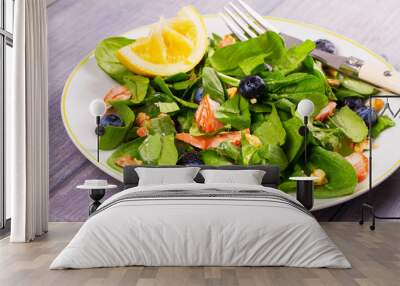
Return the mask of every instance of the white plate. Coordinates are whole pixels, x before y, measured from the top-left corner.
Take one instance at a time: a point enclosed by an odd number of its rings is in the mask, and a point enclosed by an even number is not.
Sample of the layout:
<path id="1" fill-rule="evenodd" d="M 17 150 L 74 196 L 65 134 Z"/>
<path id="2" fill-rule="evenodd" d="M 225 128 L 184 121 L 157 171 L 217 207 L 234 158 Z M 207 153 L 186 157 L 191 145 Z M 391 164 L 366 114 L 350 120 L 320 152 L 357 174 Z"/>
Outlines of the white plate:
<path id="1" fill-rule="evenodd" d="M 100 151 L 100 164 L 96 160 L 96 138 L 94 133 L 95 125 L 95 120 L 89 113 L 88 106 L 93 99 L 102 98 L 109 89 L 117 84 L 97 66 L 92 52 L 77 65 L 70 75 L 65 85 L 62 97 L 62 116 L 65 127 L 72 141 L 84 156 L 103 171 L 122 182 L 122 174 L 108 167 L 106 160 L 113 151 Z M 334 42 L 340 54 L 347 56 L 352 55 L 365 60 L 390 67 L 383 59 L 356 42 L 322 28 L 286 19 L 267 17 L 279 30 L 302 39 L 310 39 L 315 40 L 321 38 L 329 39 Z M 398 167 L 400 163 L 400 149 L 397 141 L 400 128 L 399 121 L 395 127 L 383 132 L 376 142 L 377 147 L 373 151 L 375 160 L 373 160 L 373 185 L 375 186 L 391 175 Z M 348 196 L 330 199 L 316 200 L 314 210 L 326 208 L 355 198 L 368 190 L 368 178 L 357 186 L 355 194 Z M 221 20 L 215 15 L 205 16 L 205 20 L 209 33 L 213 32 L 222 35 L 229 32 Z M 125 36 L 133 38 L 147 35 L 148 26 L 144 26 L 128 32 Z M 394 110 L 400 107 L 400 100 L 391 99 L 391 104 Z"/>

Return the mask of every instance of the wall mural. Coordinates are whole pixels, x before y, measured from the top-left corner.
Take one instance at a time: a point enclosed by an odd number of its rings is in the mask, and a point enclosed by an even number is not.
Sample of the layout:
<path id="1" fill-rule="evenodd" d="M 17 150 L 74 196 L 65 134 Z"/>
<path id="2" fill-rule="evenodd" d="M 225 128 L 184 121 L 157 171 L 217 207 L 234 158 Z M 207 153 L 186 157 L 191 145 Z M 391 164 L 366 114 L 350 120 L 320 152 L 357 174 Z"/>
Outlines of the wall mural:
<path id="1" fill-rule="evenodd" d="M 374 163 L 374 186 L 386 178 L 397 168 L 400 152 L 394 139 L 399 128 L 392 116 L 381 114 L 388 107 L 386 100 L 375 98 L 369 107 L 367 98 L 380 92 L 375 87 L 351 78 L 324 65 L 309 55 L 316 48 L 332 54 L 352 55 L 381 65 L 385 65 L 380 58 L 360 45 L 328 31 L 281 19 L 270 19 L 282 32 L 289 31 L 306 41 L 287 49 L 277 33 L 269 32 L 244 42 L 229 34 L 221 19 L 210 17 L 202 18 L 193 7 L 185 7 L 179 12 L 193 21 L 177 17 L 149 26 L 137 28 L 123 36 L 110 37 L 99 42 L 92 53 L 82 60 L 71 74 L 65 86 L 62 101 L 63 122 L 71 139 L 82 153 L 94 164 L 120 181 L 122 168 L 129 165 L 245 165 L 272 164 L 280 166 L 282 178 L 281 189 L 287 192 L 295 192 L 295 184 L 287 178 L 304 174 L 316 176 L 316 208 L 323 208 L 348 200 L 366 191 L 368 187 L 368 121 L 372 121 L 371 132 L 374 141 L 374 151 L 381 159 Z M 298 131 L 304 122 L 296 111 L 298 102 L 303 99 L 310 99 L 316 108 L 308 125 L 310 132 L 307 143 Z M 104 103 L 105 111 L 96 128 L 96 121 L 89 111 L 89 105 L 96 99 Z M 304 144 L 308 144 L 309 159 L 306 165 L 303 159 Z M 97 162 L 96 131 L 99 136 L 99 162 Z M 400 107 L 391 102 L 393 111 Z"/>

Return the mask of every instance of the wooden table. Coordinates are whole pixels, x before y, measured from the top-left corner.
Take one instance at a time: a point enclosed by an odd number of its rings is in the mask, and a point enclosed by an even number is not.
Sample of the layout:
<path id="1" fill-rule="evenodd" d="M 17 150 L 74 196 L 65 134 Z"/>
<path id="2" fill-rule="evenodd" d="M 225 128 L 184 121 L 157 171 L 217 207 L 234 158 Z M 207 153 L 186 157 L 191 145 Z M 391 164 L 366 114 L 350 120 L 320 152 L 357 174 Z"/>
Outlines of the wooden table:
<path id="1" fill-rule="evenodd" d="M 152 1 L 134 0 L 59 0 L 48 7 L 49 71 L 50 160 L 50 221 L 83 221 L 87 215 L 88 197 L 82 192 L 77 192 L 74 187 L 89 178 L 107 178 L 110 183 L 118 183 L 91 164 L 75 147 L 67 135 L 62 122 L 60 110 L 60 101 L 64 84 L 68 76 L 76 64 L 95 47 L 96 43 L 107 37 L 123 33 L 135 27 L 157 21 L 160 15 L 173 16 L 182 5 L 193 4 L 203 13 L 218 13 L 228 1 L 196 0 L 191 1 L 175 0 Z M 373 0 L 355 0 L 351 1 L 331 0 L 314 1 L 310 0 L 246 0 L 262 14 L 289 18 L 318 25 L 353 39 L 388 59 L 396 68 L 400 70 L 400 54 L 398 50 L 400 45 L 400 9 L 398 0 L 377 1 Z M 395 186 L 400 186 L 400 171 L 398 171 L 376 189 L 376 204 L 378 213 L 389 215 L 400 215 L 400 197 Z M 365 198 L 361 197 L 343 205 L 317 212 L 316 216 L 322 220 L 358 220 L 360 206 Z"/>

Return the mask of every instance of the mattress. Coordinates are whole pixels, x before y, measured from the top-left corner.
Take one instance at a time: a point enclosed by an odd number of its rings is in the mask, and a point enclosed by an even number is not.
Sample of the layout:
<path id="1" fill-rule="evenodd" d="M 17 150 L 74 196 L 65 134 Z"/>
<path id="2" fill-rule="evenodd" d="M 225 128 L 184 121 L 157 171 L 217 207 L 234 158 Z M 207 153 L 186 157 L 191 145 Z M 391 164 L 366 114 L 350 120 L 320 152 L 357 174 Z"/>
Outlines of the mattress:
<path id="1" fill-rule="evenodd" d="M 141 265 L 148 266 L 277 266 L 350 268 L 350 264 L 342 253 L 330 239 L 312 215 L 294 199 L 277 189 L 255 185 L 221 184 L 191 184 L 152 186 L 140 186 L 125 190 L 107 199 L 99 208 L 84 224 L 72 240 L 50 265 L 50 269 L 110 267 Z"/>

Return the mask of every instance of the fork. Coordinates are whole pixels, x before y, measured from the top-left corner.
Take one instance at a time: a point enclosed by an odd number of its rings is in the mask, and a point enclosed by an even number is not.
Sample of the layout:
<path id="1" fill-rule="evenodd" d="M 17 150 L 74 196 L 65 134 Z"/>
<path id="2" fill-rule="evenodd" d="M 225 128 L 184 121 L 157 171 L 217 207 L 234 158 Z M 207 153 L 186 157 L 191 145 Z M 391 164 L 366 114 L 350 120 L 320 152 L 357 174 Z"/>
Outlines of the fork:
<path id="1" fill-rule="evenodd" d="M 389 70 L 385 65 L 381 65 L 368 61 L 363 60 L 352 56 L 347 57 L 343 56 L 335 55 L 314 48 L 310 55 L 314 58 L 320 61 L 326 65 L 347 75 L 369 83 L 375 86 L 395 93 L 400 94 L 400 73 L 394 70 Z M 245 41 L 258 36 L 268 31 L 272 31 L 280 34 L 288 48 L 302 43 L 303 41 L 295 37 L 281 32 L 262 16 L 242 0 L 237 0 L 239 5 L 230 2 L 223 8 L 227 14 L 219 13 L 220 16 L 231 31 L 240 41 Z"/>
<path id="2" fill-rule="evenodd" d="M 252 8 L 242 0 L 237 0 L 242 9 L 241 9 L 236 5 L 234 3 L 230 2 L 223 8 L 227 14 L 219 13 L 220 17 L 224 20 L 225 23 L 232 33 L 236 35 L 240 41 L 245 41 L 251 38 L 256 37 L 268 31 L 272 31 L 280 34 L 284 38 L 285 42 L 288 47 L 299 44 L 303 41 L 280 32 L 279 30 L 266 20 Z"/>

